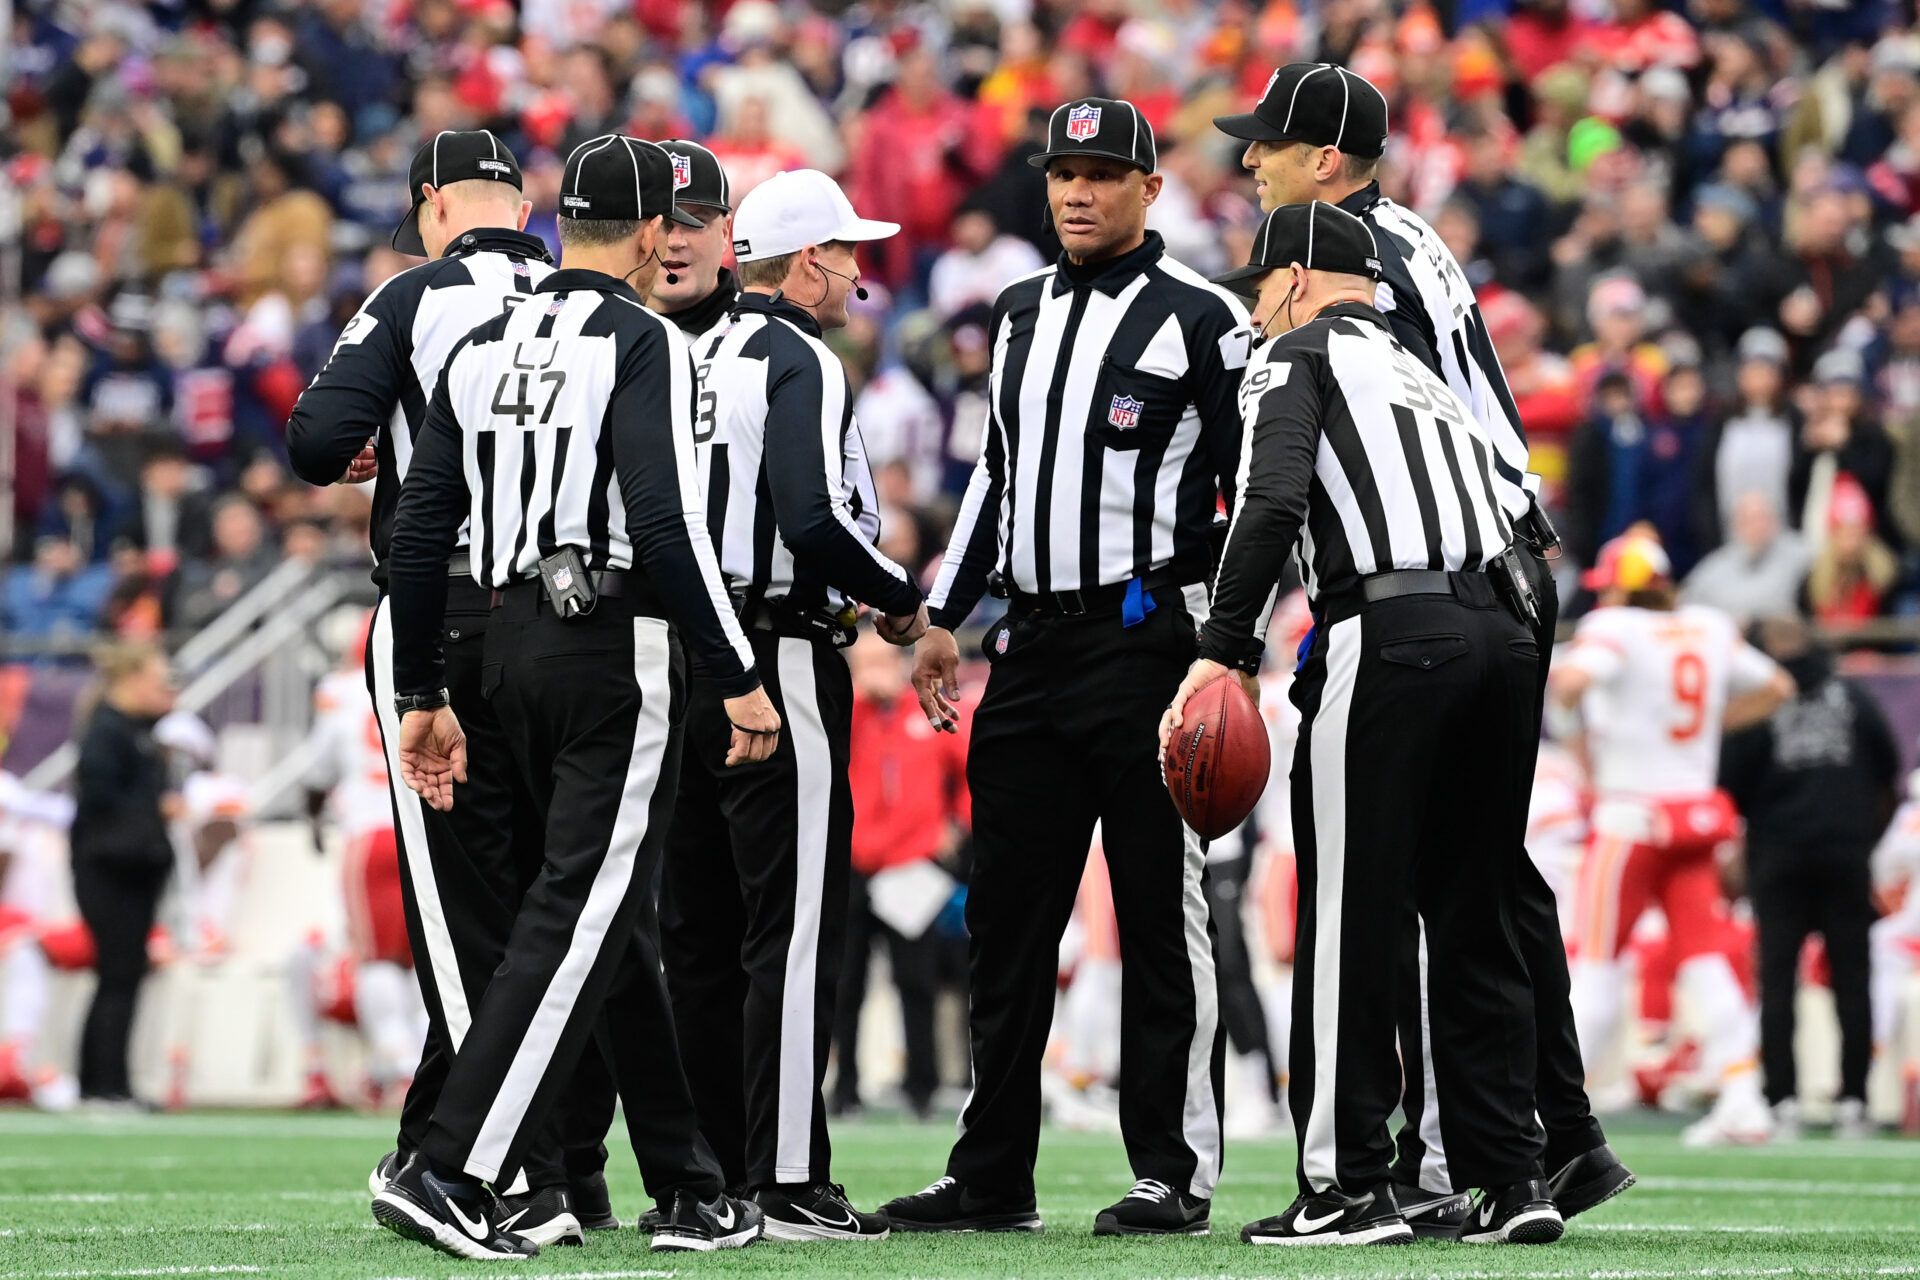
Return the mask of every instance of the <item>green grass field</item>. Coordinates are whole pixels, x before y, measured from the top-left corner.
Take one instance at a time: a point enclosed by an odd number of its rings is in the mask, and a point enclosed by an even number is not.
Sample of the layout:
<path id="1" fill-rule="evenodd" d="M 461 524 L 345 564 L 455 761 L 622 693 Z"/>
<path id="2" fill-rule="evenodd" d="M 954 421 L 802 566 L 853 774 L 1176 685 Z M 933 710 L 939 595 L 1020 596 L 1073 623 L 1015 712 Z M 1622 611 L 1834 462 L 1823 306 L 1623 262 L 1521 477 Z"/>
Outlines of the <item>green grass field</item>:
<path id="1" fill-rule="evenodd" d="M 1615 1145 L 1643 1178 L 1639 1187 L 1575 1222 L 1559 1245 L 1531 1248 L 1423 1244 L 1401 1249 L 1255 1249 L 1237 1243 L 1241 1223 L 1282 1207 L 1292 1194 L 1291 1145 L 1281 1142 L 1231 1145 L 1211 1239 L 1095 1241 L 1090 1218 L 1130 1184 L 1118 1138 L 1049 1132 L 1042 1148 L 1039 1200 L 1049 1228 L 1043 1236 L 899 1237 L 876 1246 L 780 1245 L 710 1256 L 652 1255 L 632 1229 L 518 1264 L 464 1265 L 376 1229 L 369 1216 L 364 1178 L 392 1132 L 384 1119 L 251 1113 L 142 1118 L 60 1117 L 0 1111 L 0 1280 L 242 1275 L 389 1280 L 505 1273 L 520 1277 L 574 1275 L 589 1280 L 701 1275 L 967 1277 L 1522 1277 L 1639 1280 L 1727 1277 L 1920 1275 L 1920 1143 L 1894 1140 L 1845 1144 L 1813 1139 L 1794 1146 L 1726 1153 L 1684 1153 L 1672 1128 L 1620 1127 Z M 950 1128 L 877 1122 L 839 1127 L 837 1165 L 853 1196 L 863 1206 L 921 1186 L 940 1172 Z M 609 1168 L 621 1216 L 634 1217 L 641 1198 L 638 1175 L 623 1144 Z"/>

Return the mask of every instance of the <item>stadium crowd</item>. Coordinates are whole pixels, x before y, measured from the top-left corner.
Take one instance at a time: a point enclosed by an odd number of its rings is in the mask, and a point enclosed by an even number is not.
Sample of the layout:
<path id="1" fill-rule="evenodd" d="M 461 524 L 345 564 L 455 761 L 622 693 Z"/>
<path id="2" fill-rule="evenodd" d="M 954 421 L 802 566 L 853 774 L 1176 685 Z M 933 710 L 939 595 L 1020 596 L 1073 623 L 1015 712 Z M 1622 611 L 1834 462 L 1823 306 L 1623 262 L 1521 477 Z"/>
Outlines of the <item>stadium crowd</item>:
<path id="1" fill-rule="evenodd" d="M 806 165 L 838 176 L 856 205 L 904 225 L 862 264 L 872 292 L 832 341 L 849 369 L 883 504 L 884 553 L 928 576 L 979 448 L 991 299 L 1056 253 L 1035 168 L 1051 107 L 1093 91 L 1136 102 L 1155 128 L 1166 186 L 1150 217 L 1174 257 L 1205 273 L 1245 262 L 1258 210 L 1235 143 L 1210 122 L 1257 97 L 1275 65 L 1306 57 L 1347 64 L 1387 92 L 1393 123 L 1381 187 L 1434 222 L 1474 284 L 1568 548 L 1565 588 L 1623 530 L 1651 524 L 1687 597 L 1749 620 L 1799 612 L 1830 629 L 1920 610 L 1920 38 L 1911 3 L 1871 0 L 1839 7 L 1796 0 L 1324 0 L 1316 2 L 952 0 L 940 4 L 636 0 L 159 0 L 143 4 L 16 0 L 0 155 L 18 202 L 18 292 L 0 316 L 0 420 L 13 423 L 13 556 L 0 587 L 0 633 L 24 656 L 81 654 L 85 637 L 148 638 L 197 630 L 285 559 L 363 565 L 370 503 L 355 486 L 308 487 L 289 475 L 281 432 L 290 409 L 368 293 L 414 261 L 387 246 L 407 203 L 406 162 L 440 129 L 492 128 L 523 162 L 535 231 L 554 247 L 562 156 L 604 132 L 704 139 L 726 166 L 736 200 L 774 172 Z M 924 1003 L 910 1010 L 915 1111 L 928 1102 L 932 1029 Z M 912 816 L 944 857 L 957 842 L 942 810 Z"/>

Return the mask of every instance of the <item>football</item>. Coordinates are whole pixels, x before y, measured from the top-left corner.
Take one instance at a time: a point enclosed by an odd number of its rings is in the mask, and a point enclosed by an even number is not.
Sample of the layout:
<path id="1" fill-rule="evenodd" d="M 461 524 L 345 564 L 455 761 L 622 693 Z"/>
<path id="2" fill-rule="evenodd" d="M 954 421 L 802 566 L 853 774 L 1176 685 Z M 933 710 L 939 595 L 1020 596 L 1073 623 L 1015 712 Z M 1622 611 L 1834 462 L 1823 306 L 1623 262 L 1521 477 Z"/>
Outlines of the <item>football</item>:
<path id="1" fill-rule="evenodd" d="M 1246 820 L 1269 780 L 1271 757 L 1269 737 L 1259 709 L 1232 675 L 1222 675 L 1195 692 L 1185 704 L 1182 726 L 1171 735 L 1163 764 L 1167 786 L 1184 821 L 1199 834 L 1210 839 L 1225 835 Z"/>

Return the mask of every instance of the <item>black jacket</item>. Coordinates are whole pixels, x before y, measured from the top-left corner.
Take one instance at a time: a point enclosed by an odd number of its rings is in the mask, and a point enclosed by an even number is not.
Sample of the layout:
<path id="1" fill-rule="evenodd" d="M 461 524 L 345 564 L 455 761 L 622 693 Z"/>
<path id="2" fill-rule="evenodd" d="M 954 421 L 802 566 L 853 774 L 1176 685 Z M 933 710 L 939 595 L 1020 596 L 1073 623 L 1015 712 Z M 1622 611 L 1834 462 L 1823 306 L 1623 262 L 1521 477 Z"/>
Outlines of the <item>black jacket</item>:
<path id="1" fill-rule="evenodd" d="M 160 812 L 161 798 L 168 789 L 169 777 L 164 751 L 153 737 L 154 720 L 131 717 L 103 702 L 93 713 L 81 738 L 76 787 L 76 810 L 69 837 L 74 861 L 94 860 L 164 866 L 171 863 L 174 856 L 165 819 Z"/>

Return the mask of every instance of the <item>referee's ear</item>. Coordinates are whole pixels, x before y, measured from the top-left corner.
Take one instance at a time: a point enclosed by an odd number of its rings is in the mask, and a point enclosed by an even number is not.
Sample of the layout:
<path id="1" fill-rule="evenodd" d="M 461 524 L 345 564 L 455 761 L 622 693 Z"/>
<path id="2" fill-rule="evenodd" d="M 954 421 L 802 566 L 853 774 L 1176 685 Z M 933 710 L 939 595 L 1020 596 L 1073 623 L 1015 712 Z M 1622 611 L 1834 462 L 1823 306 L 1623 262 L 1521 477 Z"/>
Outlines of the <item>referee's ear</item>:
<path id="1" fill-rule="evenodd" d="M 520 204 L 516 227 L 516 229 L 524 232 L 528 224 L 532 208 L 531 202 L 523 199 Z"/>
<path id="2" fill-rule="evenodd" d="M 1143 208 L 1152 206 L 1157 200 L 1163 188 L 1164 180 L 1163 176 L 1157 173 L 1144 174 L 1144 179 L 1142 187 L 1142 204 Z"/>

